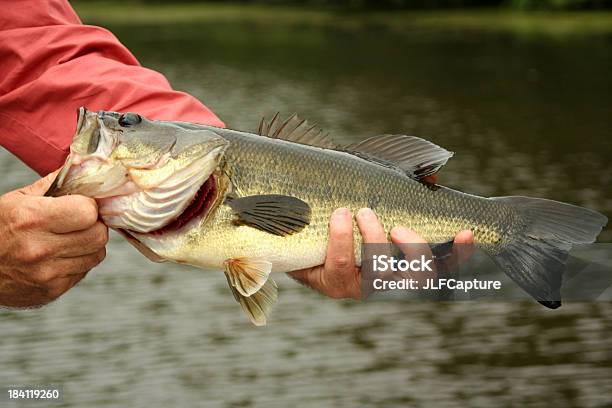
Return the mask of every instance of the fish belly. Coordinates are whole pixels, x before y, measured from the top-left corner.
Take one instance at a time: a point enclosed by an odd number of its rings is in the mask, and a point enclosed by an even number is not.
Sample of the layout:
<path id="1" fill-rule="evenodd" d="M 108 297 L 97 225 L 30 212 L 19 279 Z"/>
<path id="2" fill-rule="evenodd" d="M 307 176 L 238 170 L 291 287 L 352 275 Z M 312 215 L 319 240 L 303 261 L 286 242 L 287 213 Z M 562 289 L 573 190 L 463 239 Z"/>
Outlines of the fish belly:
<path id="1" fill-rule="evenodd" d="M 315 222 L 311 224 L 298 234 L 282 237 L 244 225 L 236 225 L 232 222 L 233 216 L 230 207 L 223 206 L 218 209 L 216 216 L 205 227 L 189 233 L 181 250 L 186 263 L 206 269 L 221 269 L 227 259 L 252 258 L 267 260 L 273 264 L 272 272 L 286 272 L 319 265 L 324 263 L 327 243 L 327 224 L 321 225 Z"/>

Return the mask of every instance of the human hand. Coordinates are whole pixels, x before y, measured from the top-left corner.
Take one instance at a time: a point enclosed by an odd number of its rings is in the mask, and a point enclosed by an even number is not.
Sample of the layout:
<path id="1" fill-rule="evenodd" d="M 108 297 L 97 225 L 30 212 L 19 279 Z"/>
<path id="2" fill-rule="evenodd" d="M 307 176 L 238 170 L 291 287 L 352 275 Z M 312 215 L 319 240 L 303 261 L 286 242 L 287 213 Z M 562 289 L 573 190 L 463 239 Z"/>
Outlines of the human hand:
<path id="1" fill-rule="evenodd" d="M 343 298 L 362 299 L 361 284 L 361 269 L 355 266 L 352 216 L 349 210 L 345 208 L 335 210 L 331 217 L 327 253 L 325 264 L 311 268 L 290 272 L 291 277 L 329 297 L 338 299 Z M 357 213 L 356 220 L 364 243 L 388 243 L 387 234 L 372 209 L 364 208 Z M 390 230 L 391 241 L 396 244 L 419 243 L 426 244 L 425 240 L 414 231 L 404 227 L 397 227 Z M 453 252 L 457 255 L 455 259 L 460 263 L 470 256 L 471 252 L 461 251 L 458 244 L 474 244 L 473 232 L 464 229 L 455 236 L 453 247 Z"/>
<path id="2" fill-rule="evenodd" d="M 86 276 L 88 271 L 101 262 L 105 256 L 105 248 L 108 238 L 108 228 L 98 220 L 98 212 L 95 200 L 83 196 L 73 195 L 54 198 L 43 196 L 57 174 L 57 170 L 33 184 L 0 196 L 0 305 L 12 307 L 27 307 L 43 305 L 59 297 Z"/>

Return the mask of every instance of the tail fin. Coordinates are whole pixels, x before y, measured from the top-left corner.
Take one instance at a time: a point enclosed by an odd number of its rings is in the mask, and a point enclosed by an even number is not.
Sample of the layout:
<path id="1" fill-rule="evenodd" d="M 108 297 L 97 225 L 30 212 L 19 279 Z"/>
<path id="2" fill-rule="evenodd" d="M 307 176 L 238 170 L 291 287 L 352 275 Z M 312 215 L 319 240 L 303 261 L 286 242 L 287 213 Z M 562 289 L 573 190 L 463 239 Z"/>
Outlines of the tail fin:
<path id="1" fill-rule="evenodd" d="M 504 202 L 518 210 L 524 221 L 524 229 L 511 237 L 509 242 L 502 247 L 501 251 L 492 255 L 493 260 L 511 278 L 528 293 L 545 306 L 554 309 L 561 306 L 561 291 L 562 277 L 569 251 L 574 244 L 585 244 L 594 242 L 597 236 L 608 221 L 607 217 L 593 210 L 550 200 L 517 196 L 509 197 L 494 197 L 490 199 Z"/>

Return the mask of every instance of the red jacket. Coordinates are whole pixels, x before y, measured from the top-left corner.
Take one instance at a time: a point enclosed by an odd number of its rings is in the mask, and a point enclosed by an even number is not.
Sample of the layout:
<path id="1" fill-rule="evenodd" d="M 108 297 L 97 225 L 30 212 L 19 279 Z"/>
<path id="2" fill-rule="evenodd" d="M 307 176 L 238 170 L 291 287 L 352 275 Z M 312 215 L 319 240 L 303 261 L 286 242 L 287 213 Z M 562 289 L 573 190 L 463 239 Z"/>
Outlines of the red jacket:
<path id="1" fill-rule="evenodd" d="M 218 126 L 224 125 L 210 110 L 189 94 L 173 90 L 163 75 L 140 66 L 137 60 L 109 31 L 99 27 L 83 25 L 67 0 L 21 0 L 7 3 L 0 14 L 0 144 L 41 175 L 49 173 L 62 165 L 67 155 L 76 125 L 76 109 L 81 106 L 94 110 L 133 111 L 153 119 L 178 120 L 195 122 Z"/>

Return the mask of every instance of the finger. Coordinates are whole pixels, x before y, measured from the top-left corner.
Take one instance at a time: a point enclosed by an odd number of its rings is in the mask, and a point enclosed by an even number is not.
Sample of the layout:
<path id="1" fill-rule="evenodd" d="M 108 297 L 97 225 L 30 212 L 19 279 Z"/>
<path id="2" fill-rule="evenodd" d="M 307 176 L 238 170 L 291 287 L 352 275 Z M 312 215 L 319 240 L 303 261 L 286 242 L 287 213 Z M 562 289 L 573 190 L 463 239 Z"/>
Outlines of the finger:
<path id="1" fill-rule="evenodd" d="M 431 250 L 426 240 L 423 238 L 413 230 L 405 227 L 396 227 L 391 230 L 391 238 L 392 242 L 399 246 L 407 259 L 412 259 L 418 256 L 424 255 L 430 259 L 432 256 Z"/>
<path id="2" fill-rule="evenodd" d="M 387 243 L 387 236 L 383 227 L 373 210 L 367 208 L 363 208 L 358 211 L 356 218 L 359 229 L 363 238 L 364 243 Z"/>
<path id="3" fill-rule="evenodd" d="M 369 208 L 361 208 L 357 214 L 356 219 L 363 241 L 362 248 L 362 255 L 363 259 L 374 259 L 374 257 L 386 257 L 390 259 L 393 255 L 394 251 L 391 245 L 388 244 L 388 238 L 383 226 L 378 219 L 374 211 Z M 372 288 L 371 284 L 375 279 L 392 280 L 397 278 L 390 269 L 386 271 L 378 271 L 374 270 L 368 266 L 365 270 L 365 274 L 360 275 L 364 285 L 368 292 L 361 295 L 368 297 Z"/>
<path id="4" fill-rule="evenodd" d="M 473 244 L 474 242 L 474 235 L 472 231 L 470 230 L 462 230 L 455 236 L 454 243 L 461 244 Z"/>
<path id="5" fill-rule="evenodd" d="M 404 243 L 407 244 L 427 244 L 427 242 L 418 234 L 414 230 L 404 227 L 396 227 L 391 230 L 391 239 L 393 243 L 400 244 Z"/>
<path id="6" fill-rule="evenodd" d="M 327 249 L 325 265 L 329 270 L 344 271 L 354 266 L 354 253 L 353 230 L 353 224 L 351 214 L 349 210 L 345 208 L 340 208 L 335 210 L 331 217 L 329 227 L 329 237 Z"/>
<path id="7" fill-rule="evenodd" d="M 303 270 L 291 272 L 290 275 L 306 285 L 322 292 L 326 289 L 324 286 L 329 280 L 324 279 L 324 273 L 325 269 L 336 272 L 341 272 L 348 268 L 349 264 L 354 264 L 353 243 L 353 226 L 350 211 L 345 208 L 339 208 L 332 213 L 329 226 L 329 234 L 325 264 L 325 268 L 308 268 Z"/>
<path id="8" fill-rule="evenodd" d="M 32 185 L 25 186 L 18 190 L 23 193 L 29 195 L 33 195 L 40 196 L 44 195 L 51 185 L 55 179 L 61 168 L 51 173 L 48 174 L 44 177 L 36 181 Z"/>
<path id="9" fill-rule="evenodd" d="M 70 195 L 58 197 L 45 197 L 41 205 L 41 215 L 44 221 L 42 226 L 49 231 L 58 234 L 71 232 L 85 230 L 93 226 L 98 219 L 98 209 L 95 200 L 91 198 L 79 195 Z"/>
<path id="10" fill-rule="evenodd" d="M 353 226 L 352 216 L 349 210 L 345 208 L 340 208 L 333 213 L 330 222 L 329 239 L 325 263 L 321 281 L 328 291 L 328 295 L 337 298 L 359 298 L 360 294 L 358 270 L 355 268 Z"/>
<path id="11" fill-rule="evenodd" d="M 74 258 L 57 258 L 50 262 L 33 273 L 30 277 L 33 282 L 47 284 L 55 279 L 74 275 L 78 275 L 87 272 L 100 263 L 105 258 L 106 252 L 104 248 L 95 253 Z"/>
<path id="12" fill-rule="evenodd" d="M 27 307 L 33 307 L 42 305 L 48 302 L 47 289 L 42 285 L 34 284 L 28 281 L 23 281 L 20 279 L 14 279 L 14 276 L 9 276 L 4 274 L 0 274 L 1 283 L 0 286 L 5 294 L 18 294 L 18 296 L 9 296 L 3 299 L 3 306 L 20 308 Z"/>
<path id="13" fill-rule="evenodd" d="M 302 270 L 291 271 L 287 273 L 288 275 L 302 284 L 310 288 L 318 291 L 324 294 L 323 290 L 321 283 L 321 277 L 323 272 L 324 266 L 317 266 L 317 267 L 301 269 Z"/>
<path id="14" fill-rule="evenodd" d="M 62 277 L 55 279 L 49 283 L 48 288 L 47 294 L 52 300 L 59 297 L 72 288 L 86 276 L 88 272 L 84 272 L 84 273 Z"/>
<path id="15" fill-rule="evenodd" d="M 427 259 L 434 259 L 430 248 L 426 240 L 413 230 L 405 227 L 396 227 L 391 230 L 391 239 L 403 252 L 406 260 L 413 260 L 423 256 Z M 410 272 L 407 275 L 412 278 L 422 281 L 432 277 L 432 273 L 418 272 L 420 273 Z M 435 269 L 432 261 L 430 266 L 433 270 L 433 274 L 435 274 Z"/>
<path id="16" fill-rule="evenodd" d="M 104 248 L 108 241 L 108 229 L 101 221 L 97 221 L 93 226 L 85 230 L 61 234 L 54 234 L 50 235 L 52 241 L 51 244 L 55 249 L 54 253 L 57 257 L 68 258 L 81 256 L 95 253 Z"/>
<path id="17" fill-rule="evenodd" d="M 464 262 L 472 256 L 475 251 L 474 242 L 474 235 L 472 231 L 468 230 L 464 230 L 459 232 L 456 236 L 454 240 L 453 249 L 453 256 L 458 265 Z"/>
<path id="18" fill-rule="evenodd" d="M 473 244 L 474 240 L 473 233 L 468 230 L 463 230 L 456 235 L 453 241 L 452 252 L 450 256 L 438 261 L 438 266 L 443 265 L 444 271 L 451 272 L 457 271 L 458 267 L 469 258 L 471 257 L 475 249 Z"/>
<path id="19" fill-rule="evenodd" d="M 340 208 L 333 213 L 330 222 L 329 238 L 325 266 L 312 268 L 291 272 L 291 276 L 306 285 L 332 298 L 360 298 L 360 285 L 359 272 L 354 264 L 353 227 L 350 211 L 345 208 Z"/>

